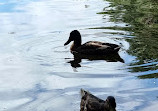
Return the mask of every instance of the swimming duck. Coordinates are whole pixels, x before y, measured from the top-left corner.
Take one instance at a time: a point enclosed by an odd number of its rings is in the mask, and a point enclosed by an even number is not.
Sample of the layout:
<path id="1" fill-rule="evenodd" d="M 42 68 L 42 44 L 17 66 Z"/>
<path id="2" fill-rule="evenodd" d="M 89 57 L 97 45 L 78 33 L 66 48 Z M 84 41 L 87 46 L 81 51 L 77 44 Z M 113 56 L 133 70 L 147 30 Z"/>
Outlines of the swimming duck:
<path id="1" fill-rule="evenodd" d="M 108 96 L 106 100 L 105 101 L 101 99 L 100 99 L 97 97 L 93 95 L 87 91 L 86 91 L 82 89 L 81 90 L 81 100 L 80 107 L 80 111 L 116 111 L 115 107 L 116 108 L 115 98 L 112 96 Z"/>
<path id="2" fill-rule="evenodd" d="M 116 53 L 119 51 L 120 48 L 121 47 L 115 44 L 110 43 L 106 43 L 95 41 L 90 41 L 83 44 L 80 43 L 82 42 L 80 32 L 76 30 L 73 30 L 70 34 L 68 41 L 63 45 L 67 45 L 72 41 L 74 41 L 70 49 L 73 54 L 80 53 L 80 54 L 95 55 L 111 54 Z"/>

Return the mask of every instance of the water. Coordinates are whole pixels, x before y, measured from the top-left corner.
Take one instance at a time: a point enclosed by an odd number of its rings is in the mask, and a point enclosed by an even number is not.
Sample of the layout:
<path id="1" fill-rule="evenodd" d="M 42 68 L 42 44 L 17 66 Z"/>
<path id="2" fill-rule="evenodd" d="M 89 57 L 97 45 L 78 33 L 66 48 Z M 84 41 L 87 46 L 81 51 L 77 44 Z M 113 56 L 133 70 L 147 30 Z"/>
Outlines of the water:
<path id="1" fill-rule="evenodd" d="M 0 0 L 0 48 L 1 46 L 0 55 L 0 111 L 79 111 L 80 105 L 80 88 L 84 88 L 100 98 L 105 99 L 108 95 L 112 95 L 116 98 L 117 106 L 117 111 L 146 111 L 158 109 L 157 101 L 158 103 L 158 85 L 157 74 L 158 70 L 157 53 L 157 37 L 156 32 L 157 26 L 150 24 L 150 28 L 146 29 L 144 25 L 139 24 L 140 28 L 135 26 L 139 22 L 129 18 L 140 15 L 135 11 L 131 11 L 131 16 L 128 12 L 128 7 L 132 9 L 135 5 L 118 5 L 121 7 L 117 7 L 117 2 L 97 0 L 26 0 L 6 0 L 4 1 Z M 125 63 L 119 62 L 110 62 L 103 60 L 98 60 L 92 61 L 84 59 L 78 64 L 82 67 L 73 68 L 69 62 L 75 60 L 69 50 L 70 45 L 65 47 L 62 45 L 67 41 L 70 32 L 75 29 L 81 32 L 83 43 L 92 40 L 114 43 L 120 45 L 121 47 L 119 54 Z M 144 18 L 147 22 L 150 18 Z M 152 38 L 148 36 L 152 34 Z"/>

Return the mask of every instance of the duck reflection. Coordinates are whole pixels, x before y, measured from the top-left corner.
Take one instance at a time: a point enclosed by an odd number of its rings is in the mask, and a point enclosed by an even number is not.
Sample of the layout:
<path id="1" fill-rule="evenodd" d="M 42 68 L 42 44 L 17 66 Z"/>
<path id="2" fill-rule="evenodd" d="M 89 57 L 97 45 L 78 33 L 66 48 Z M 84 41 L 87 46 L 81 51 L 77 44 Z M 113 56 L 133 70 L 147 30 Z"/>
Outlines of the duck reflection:
<path id="1" fill-rule="evenodd" d="M 77 68 L 82 66 L 80 64 L 82 61 L 82 59 L 86 59 L 90 61 L 99 60 L 104 60 L 108 62 L 120 62 L 124 63 L 124 61 L 120 56 L 118 53 L 116 53 L 105 55 L 92 55 L 78 54 L 74 54 L 73 52 L 74 58 L 75 59 L 68 62 L 69 63 L 70 63 L 73 68 Z"/>

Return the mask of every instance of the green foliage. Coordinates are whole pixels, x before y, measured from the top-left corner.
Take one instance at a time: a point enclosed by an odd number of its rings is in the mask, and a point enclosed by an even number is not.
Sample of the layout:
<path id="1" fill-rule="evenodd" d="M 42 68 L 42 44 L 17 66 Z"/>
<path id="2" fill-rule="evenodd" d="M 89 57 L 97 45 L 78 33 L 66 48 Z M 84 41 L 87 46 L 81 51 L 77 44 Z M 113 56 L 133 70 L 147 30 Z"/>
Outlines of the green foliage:
<path id="1" fill-rule="evenodd" d="M 133 63 L 131 63 L 132 67 L 134 65 L 139 65 L 158 61 L 158 1 L 156 0 L 105 0 L 108 1 L 111 3 L 109 7 L 103 8 L 105 9 L 101 12 L 100 12 L 96 14 L 110 15 L 110 21 L 113 22 L 123 22 L 129 24 L 130 27 L 98 27 L 101 29 L 105 29 L 122 30 L 132 32 L 132 35 L 134 35 L 134 37 L 130 39 L 125 39 L 130 43 L 130 47 L 128 51 L 127 51 L 129 54 L 134 56 L 137 57 L 137 62 Z M 150 70 L 155 70 L 158 68 L 155 66 L 146 68 L 142 67 L 136 67 L 132 68 L 131 72 L 136 72 Z M 142 77 L 141 75 L 140 79 Z"/>
<path id="2" fill-rule="evenodd" d="M 157 45 L 158 37 L 158 2 L 155 0 L 107 0 L 111 2 L 111 4 L 107 10 L 106 11 L 106 7 L 103 12 L 99 12 L 98 14 L 107 14 L 111 16 L 111 17 L 110 21 L 115 22 L 124 22 L 129 24 L 131 26 L 129 27 L 121 27 L 123 28 L 117 27 L 111 27 L 113 28 L 107 27 L 102 27 L 104 28 L 115 29 L 129 31 L 134 32 L 135 38 L 129 39 L 127 39 L 131 46 L 128 52 L 130 54 L 137 57 L 138 61 L 138 62 L 134 64 L 141 64 L 145 61 L 149 61 L 153 60 L 157 61 L 158 53 L 158 43 Z"/>

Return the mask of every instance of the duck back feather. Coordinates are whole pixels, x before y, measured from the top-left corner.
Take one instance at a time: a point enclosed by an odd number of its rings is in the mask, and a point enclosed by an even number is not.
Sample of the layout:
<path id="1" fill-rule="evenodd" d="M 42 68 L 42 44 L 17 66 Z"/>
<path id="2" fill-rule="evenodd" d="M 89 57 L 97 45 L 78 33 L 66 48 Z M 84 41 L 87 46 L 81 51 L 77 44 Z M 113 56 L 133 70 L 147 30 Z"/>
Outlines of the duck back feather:
<path id="1" fill-rule="evenodd" d="M 101 54 L 106 55 L 116 53 L 119 51 L 120 48 L 121 47 L 115 44 L 108 43 L 104 43 L 96 41 L 90 41 L 88 42 L 87 42 L 74 50 L 75 51 L 82 54 L 98 55 L 103 55 Z"/>

